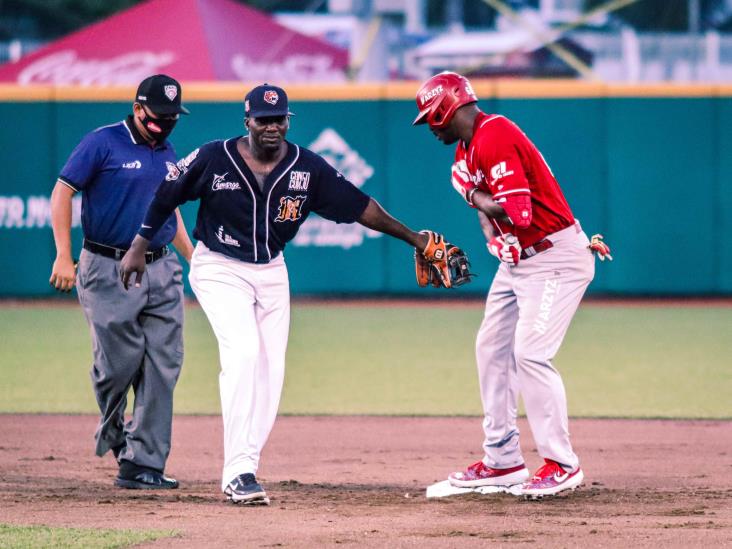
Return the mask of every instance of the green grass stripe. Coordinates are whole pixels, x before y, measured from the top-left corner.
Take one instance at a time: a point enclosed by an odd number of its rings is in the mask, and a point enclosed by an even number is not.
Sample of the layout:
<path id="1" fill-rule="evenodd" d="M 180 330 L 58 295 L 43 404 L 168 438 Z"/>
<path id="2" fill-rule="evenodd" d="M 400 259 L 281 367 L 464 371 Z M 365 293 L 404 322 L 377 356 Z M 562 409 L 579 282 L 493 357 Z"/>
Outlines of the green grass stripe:
<path id="1" fill-rule="evenodd" d="M 112 549 L 128 547 L 134 545 L 163 538 L 173 537 L 178 535 L 175 531 L 169 530 L 162 531 L 154 530 L 121 530 L 90 528 L 63 528 L 43 526 L 23 526 L 0 524 L 0 547 L 11 549 L 32 549 L 45 548 L 68 549 Z"/>
<path id="2" fill-rule="evenodd" d="M 280 412 L 288 414 L 350 414 L 481 415 L 474 354 L 474 341 L 483 313 L 482 305 L 456 307 L 367 305 L 355 306 L 297 303 L 293 307 L 285 386 Z M 704 307 L 589 305 L 580 308 L 554 364 L 564 376 L 571 416 L 609 417 L 730 418 L 729 396 L 732 392 L 732 307 Z M 88 372 L 92 360 L 89 331 L 79 308 L 28 307 L 0 307 L 0 331 L 4 339 L 0 351 L 0 412 L 96 413 Z M 175 413 L 219 413 L 217 343 L 200 308 L 186 309 L 185 344 L 186 359 L 175 397 Z"/>

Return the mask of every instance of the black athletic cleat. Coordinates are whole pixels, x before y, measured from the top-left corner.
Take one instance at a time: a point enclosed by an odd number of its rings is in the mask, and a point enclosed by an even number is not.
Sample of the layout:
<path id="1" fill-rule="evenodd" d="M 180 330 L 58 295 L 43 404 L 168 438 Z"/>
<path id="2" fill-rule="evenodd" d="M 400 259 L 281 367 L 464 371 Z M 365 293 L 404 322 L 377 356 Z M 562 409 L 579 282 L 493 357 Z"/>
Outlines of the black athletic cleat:
<path id="1" fill-rule="evenodd" d="M 131 489 L 162 490 L 160 489 L 174 489 L 178 488 L 179 484 L 177 480 L 165 476 L 162 472 L 149 468 L 140 466 L 125 460 L 121 460 L 118 476 L 115 481 L 115 485 L 122 488 Z"/>
<path id="2" fill-rule="evenodd" d="M 119 463 L 120 461 L 120 457 L 121 453 L 125 450 L 126 446 L 126 442 L 122 442 L 122 443 L 118 445 L 111 448 L 111 450 L 114 456 L 115 460 Z"/>
<path id="3" fill-rule="evenodd" d="M 269 505 L 270 501 L 261 485 L 257 482 L 254 474 L 248 473 L 237 476 L 227 485 L 224 491 L 230 501 L 236 504 L 261 505 Z"/>

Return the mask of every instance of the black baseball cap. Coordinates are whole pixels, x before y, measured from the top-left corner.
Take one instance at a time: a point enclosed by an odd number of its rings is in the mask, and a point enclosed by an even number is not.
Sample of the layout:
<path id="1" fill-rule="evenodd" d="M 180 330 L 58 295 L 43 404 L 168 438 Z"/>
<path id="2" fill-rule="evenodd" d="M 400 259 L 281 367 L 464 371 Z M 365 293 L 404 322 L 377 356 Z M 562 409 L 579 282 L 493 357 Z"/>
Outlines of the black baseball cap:
<path id="1" fill-rule="evenodd" d="M 180 83 L 171 77 L 163 74 L 158 74 L 146 78 L 139 84 L 136 95 L 135 101 L 143 105 L 148 106 L 153 113 L 159 115 L 166 115 L 182 113 L 189 114 L 189 111 L 181 105 L 181 98 L 182 92 Z"/>
<path id="2" fill-rule="evenodd" d="M 247 94 L 245 98 L 245 115 L 249 118 L 253 118 L 294 115 L 288 110 L 288 98 L 286 92 L 282 88 L 265 83 L 252 89 Z"/>

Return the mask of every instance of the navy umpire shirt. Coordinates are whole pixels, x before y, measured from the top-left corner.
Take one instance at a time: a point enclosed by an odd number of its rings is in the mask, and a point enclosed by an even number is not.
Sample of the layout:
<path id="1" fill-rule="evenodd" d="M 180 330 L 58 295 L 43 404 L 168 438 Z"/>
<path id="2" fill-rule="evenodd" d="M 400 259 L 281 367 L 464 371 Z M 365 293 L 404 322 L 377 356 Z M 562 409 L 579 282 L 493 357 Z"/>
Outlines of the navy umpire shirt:
<path id="1" fill-rule="evenodd" d="M 338 223 L 353 223 L 359 218 L 371 199 L 347 180 L 321 157 L 313 152 L 289 142 L 287 154 L 266 178 L 261 190 L 255 177 L 237 150 L 238 137 L 223 141 L 214 141 L 195 150 L 171 168 L 164 182 L 160 186 L 138 233 L 146 239 L 151 239 L 171 211 L 184 202 L 199 199 L 200 203 L 194 235 L 211 250 L 245 262 L 254 263 L 267 263 L 281 252 L 311 212 Z"/>
<path id="2" fill-rule="evenodd" d="M 153 149 L 137 131 L 131 115 L 125 121 L 96 129 L 85 136 L 69 157 L 59 176 L 61 181 L 76 192 L 82 191 L 82 227 L 85 239 L 101 244 L 118 248 L 127 249 L 136 235 L 148 207 L 159 185 L 168 171 L 168 165 L 174 165 L 176 158 L 173 146 L 167 140 Z M 161 229 L 151 242 L 150 250 L 157 249 L 171 242 L 177 230 L 177 221 L 174 213 L 162 221 Z"/>

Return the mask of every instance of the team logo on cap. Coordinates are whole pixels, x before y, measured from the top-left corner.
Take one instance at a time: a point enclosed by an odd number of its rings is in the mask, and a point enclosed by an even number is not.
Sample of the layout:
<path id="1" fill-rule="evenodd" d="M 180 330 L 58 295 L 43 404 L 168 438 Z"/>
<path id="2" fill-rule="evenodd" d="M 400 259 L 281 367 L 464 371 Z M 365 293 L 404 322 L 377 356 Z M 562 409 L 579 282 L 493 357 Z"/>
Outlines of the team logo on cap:
<path id="1" fill-rule="evenodd" d="M 276 105 L 279 99 L 278 93 L 274 90 L 267 90 L 266 92 L 265 90 L 263 97 L 264 101 L 272 105 Z"/>
<path id="2" fill-rule="evenodd" d="M 444 86 L 440 85 L 436 87 L 421 95 L 420 99 L 423 106 L 430 100 L 439 95 L 443 93 L 443 87 Z"/>
<path id="3" fill-rule="evenodd" d="M 164 92 L 167 98 L 171 101 L 173 101 L 176 97 L 178 93 L 177 88 L 175 85 L 165 85 L 164 88 Z"/>

